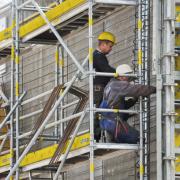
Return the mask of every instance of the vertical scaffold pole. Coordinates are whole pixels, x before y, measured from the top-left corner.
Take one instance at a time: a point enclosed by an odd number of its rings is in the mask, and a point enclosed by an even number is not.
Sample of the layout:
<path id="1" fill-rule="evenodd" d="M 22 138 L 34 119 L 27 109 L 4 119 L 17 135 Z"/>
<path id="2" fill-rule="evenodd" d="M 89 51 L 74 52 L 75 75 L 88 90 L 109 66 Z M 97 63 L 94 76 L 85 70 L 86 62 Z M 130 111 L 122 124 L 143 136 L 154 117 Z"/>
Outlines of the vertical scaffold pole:
<path id="1" fill-rule="evenodd" d="M 15 0 L 13 0 L 12 3 L 12 28 L 13 26 L 12 33 L 12 38 L 13 40 L 11 50 L 11 100 L 10 104 L 11 110 L 12 110 L 14 102 L 14 69 L 15 53 Z M 11 154 L 10 165 L 11 169 L 12 169 L 14 161 L 14 149 L 13 151 L 14 145 L 14 128 L 13 115 L 12 113 L 10 120 L 10 156 Z M 12 177 L 11 178 L 12 180 Z"/>
<path id="2" fill-rule="evenodd" d="M 15 91 L 16 101 L 18 101 L 19 97 L 19 58 L 20 60 L 19 55 L 19 11 L 17 7 L 18 7 L 18 0 L 15 0 L 16 12 L 15 11 L 16 17 L 16 21 L 15 25 L 16 23 L 15 30 Z M 18 161 L 19 157 L 19 138 L 18 140 L 19 134 L 19 107 L 17 107 L 16 110 L 16 161 Z M 16 179 L 19 179 L 19 168 L 17 168 L 16 171 Z"/>
<path id="3" fill-rule="evenodd" d="M 90 73 L 89 78 L 89 96 L 90 116 L 90 180 L 94 180 L 94 114 L 93 109 L 94 105 L 93 90 L 93 35 L 92 31 L 93 21 L 93 11 L 92 13 L 93 7 L 93 0 L 89 0 L 89 33 L 89 69 Z"/>
<path id="4" fill-rule="evenodd" d="M 141 0 L 138 0 L 138 64 L 139 84 L 143 83 L 142 82 L 142 20 L 141 16 L 142 12 L 141 5 Z M 140 180 L 143 180 L 144 169 L 143 160 L 143 125 L 142 118 L 143 120 L 142 115 L 142 97 L 140 97 L 139 102 L 139 108 L 140 114 L 139 112 L 140 128 L 140 153 L 139 151 L 140 155 L 140 159 L 139 162 L 140 162 L 139 166 Z"/>
<path id="5" fill-rule="evenodd" d="M 60 47 L 60 58 L 59 62 L 60 70 L 60 84 L 64 84 L 64 49 L 61 45 Z M 63 119 L 64 117 L 64 109 L 63 111 L 62 106 L 65 104 L 63 103 L 64 101 L 63 99 L 60 105 L 60 119 Z M 63 121 L 60 125 L 60 136 L 62 137 L 64 130 L 64 125 Z"/>
<path id="6" fill-rule="evenodd" d="M 55 59 L 55 88 L 59 83 L 59 45 L 56 46 Z M 59 121 L 58 120 L 58 109 L 56 109 L 55 112 L 55 122 Z M 57 138 L 58 134 L 58 125 L 56 125 L 55 128 L 55 135 Z"/>
<path id="7" fill-rule="evenodd" d="M 152 62 L 153 67 L 152 71 L 153 75 L 156 75 L 156 164 L 157 180 L 161 180 L 163 179 L 162 172 L 162 72 L 161 65 L 162 61 L 160 59 L 162 55 L 161 36 L 162 32 L 161 25 L 162 24 L 161 21 L 162 17 L 161 2 L 160 0 L 153 0 L 153 33 L 152 52 Z"/>
<path id="8" fill-rule="evenodd" d="M 163 51 L 163 55 L 162 59 L 163 63 L 162 69 L 163 67 L 164 93 L 165 91 L 164 98 L 164 120 L 165 126 L 164 124 L 165 145 L 164 143 L 165 151 L 165 155 L 163 158 L 164 162 L 164 169 L 165 171 L 163 180 L 175 180 L 175 142 L 174 138 L 175 124 L 175 117 L 174 96 L 174 65 L 175 33 L 175 0 L 163 0 L 163 9 L 164 13 L 163 22 L 163 44 L 164 46 Z"/>

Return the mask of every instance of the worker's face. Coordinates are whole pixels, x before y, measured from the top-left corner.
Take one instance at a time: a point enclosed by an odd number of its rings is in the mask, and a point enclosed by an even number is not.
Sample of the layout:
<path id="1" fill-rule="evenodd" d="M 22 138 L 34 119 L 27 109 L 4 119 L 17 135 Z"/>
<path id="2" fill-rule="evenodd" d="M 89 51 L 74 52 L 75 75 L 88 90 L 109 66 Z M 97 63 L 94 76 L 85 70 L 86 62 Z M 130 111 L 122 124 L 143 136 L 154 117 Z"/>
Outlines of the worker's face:
<path id="1" fill-rule="evenodd" d="M 130 80 L 129 77 L 121 76 L 117 78 L 119 79 L 117 80 L 125 81 L 129 81 Z"/>
<path id="2" fill-rule="evenodd" d="M 99 45 L 99 49 L 100 49 L 102 53 L 106 54 L 110 53 L 114 44 L 113 43 L 109 41 L 110 42 L 103 42 Z"/>

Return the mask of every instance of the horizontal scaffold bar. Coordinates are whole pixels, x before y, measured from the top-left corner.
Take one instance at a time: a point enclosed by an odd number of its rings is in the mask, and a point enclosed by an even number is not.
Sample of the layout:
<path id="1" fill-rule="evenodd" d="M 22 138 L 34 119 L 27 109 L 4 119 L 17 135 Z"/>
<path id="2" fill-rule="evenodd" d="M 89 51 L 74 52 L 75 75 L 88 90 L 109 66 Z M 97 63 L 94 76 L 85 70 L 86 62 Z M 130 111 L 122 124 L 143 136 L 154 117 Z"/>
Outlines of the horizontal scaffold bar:
<path id="1" fill-rule="evenodd" d="M 117 5 L 126 5 L 133 6 L 137 4 L 137 1 L 135 0 L 95 0 L 95 4 L 96 3 L 111 4 L 114 5 L 112 4 Z"/>
<path id="2" fill-rule="evenodd" d="M 126 144 L 112 143 L 95 143 L 94 146 L 95 149 L 109 149 L 124 150 L 137 150 L 139 149 L 139 145 L 137 144 Z"/>

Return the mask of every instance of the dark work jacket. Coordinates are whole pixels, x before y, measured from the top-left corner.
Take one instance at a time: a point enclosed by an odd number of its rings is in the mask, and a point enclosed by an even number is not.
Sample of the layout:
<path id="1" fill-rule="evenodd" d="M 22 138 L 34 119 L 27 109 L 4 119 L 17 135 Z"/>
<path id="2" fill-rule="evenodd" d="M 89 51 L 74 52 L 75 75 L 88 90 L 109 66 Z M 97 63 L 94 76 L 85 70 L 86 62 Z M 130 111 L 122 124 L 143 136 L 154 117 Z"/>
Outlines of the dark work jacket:
<path id="1" fill-rule="evenodd" d="M 112 109 L 128 109 L 134 105 L 139 97 L 141 96 L 145 97 L 150 95 L 151 94 L 156 92 L 156 88 L 152 86 L 136 84 L 131 84 L 130 82 L 126 81 L 121 81 L 117 79 L 113 78 L 107 85 L 104 90 L 103 101 L 105 101 L 106 102 L 108 107 Z M 120 117 L 124 120 L 126 121 L 128 118 L 129 117 L 127 113 L 120 113 Z M 125 100 L 125 97 L 133 97 L 133 99 Z"/>
<path id="2" fill-rule="evenodd" d="M 105 54 L 102 53 L 97 50 L 95 50 L 93 54 L 93 68 L 94 68 L 96 72 L 104 72 L 115 73 L 115 69 L 109 65 L 108 61 L 105 55 Z M 111 78 L 109 77 L 102 77 L 96 76 L 94 80 L 94 84 L 97 85 L 97 84 L 99 85 L 103 85 L 105 87 Z"/>

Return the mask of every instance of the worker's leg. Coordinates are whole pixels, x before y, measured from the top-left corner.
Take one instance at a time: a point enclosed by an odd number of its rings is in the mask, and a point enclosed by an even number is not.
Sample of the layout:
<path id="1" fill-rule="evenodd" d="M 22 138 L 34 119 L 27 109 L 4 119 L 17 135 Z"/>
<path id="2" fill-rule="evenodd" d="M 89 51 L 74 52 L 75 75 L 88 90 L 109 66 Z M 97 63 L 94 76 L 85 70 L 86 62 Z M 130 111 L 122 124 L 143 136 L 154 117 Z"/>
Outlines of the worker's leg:
<path id="1" fill-rule="evenodd" d="M 95 85 L 94 88 L 94 103 L 97 108 L 98 108 L 103 98 L 103 94 L 104 88 L 103 86 Z M 94 137 L 97 142 L 100 140 L 101 135 L 101 131 L 99 123 L 99 117 L 98 113 L 95 113 L 94 122 Z"/>
<path id="2" fill-rule="evenodd" d="M 132 127 L 126 122 L 124 122 L 124 123 L 125 128 L 121 126 L 123 125 L 121 125 L 118 133 L 116 138 L 115 139 L 115 140 L 117 143 L 121 143 L 136 144 L 139 140 L 139 131 L 138 131 L 133 127 Z"/>

